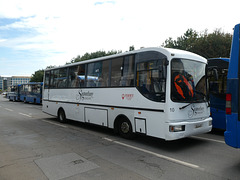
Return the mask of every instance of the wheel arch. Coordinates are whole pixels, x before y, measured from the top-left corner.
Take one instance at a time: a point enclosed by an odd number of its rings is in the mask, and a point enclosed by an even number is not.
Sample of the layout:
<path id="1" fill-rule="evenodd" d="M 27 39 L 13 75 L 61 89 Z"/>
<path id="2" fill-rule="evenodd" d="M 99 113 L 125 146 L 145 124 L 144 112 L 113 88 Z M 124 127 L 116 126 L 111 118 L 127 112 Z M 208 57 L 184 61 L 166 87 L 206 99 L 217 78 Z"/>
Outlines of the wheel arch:
<path id="1" fill-rule="evenodd" d="M 67 117 L 66 112 L 63 107 L 59 107 L 57 112 L 57 116 L 58 120 L 62 123 L 66 123 L 67 121 Z M 61 117 L 61 112 L 63 112 L 63 117 L 62 115 L 63 119 L 61 121 L 60 115 Z"/>
<path id="2" fill-rule="evenodd" d="M 128 118 L 130 117 L 127 117 L 127 116 L 123 114 L 120 114 L 115 118 L 114 123 L 114 131 L 115 133 L 119 133 L 119 129 L 118 129 L 120 121 L 123 119 L 124 119 L 130 122 L 130 123 L 132 127 L 133 132 L 135 132 L 134 124 L 132 123 L 135 123 Z"/>
<path id="3" fill-rule="evenodd" d="M 63 107 L 60 106 L 57 111 L 57 116 L 58 116 L 60 111 L 63 111 L 65 114 L 66 117 L 66 113 Z"/>

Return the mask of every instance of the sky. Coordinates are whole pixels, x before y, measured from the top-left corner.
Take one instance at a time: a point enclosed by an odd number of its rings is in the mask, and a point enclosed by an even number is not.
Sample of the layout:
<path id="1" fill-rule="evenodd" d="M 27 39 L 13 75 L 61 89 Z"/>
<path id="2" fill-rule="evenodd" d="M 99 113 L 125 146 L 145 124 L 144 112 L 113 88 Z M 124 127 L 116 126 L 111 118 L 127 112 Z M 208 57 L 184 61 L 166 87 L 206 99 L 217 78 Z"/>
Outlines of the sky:
<path id="1" fill-rule="evenodd" d="M 160 47 L 170 36 L 174 39 L 182 35 L 190 28 L 194 29 L 198 32 L 203 32 L 207 29 L 209 34 L 219 28 L 226 33 L 233 33 L 233 29 L 234 25 L 240 23 L 239 2 L 236 0 L 174 0 L 0 0 L 0 76 L 12 76 L 19 75 L 29 76 L 35 73 L 36 70 L 44 69 L 48 66 L 58 65 L 63 65 L 79 55 L 81 56 L 88 52 L 119 50 L 124 52 L 129 50 L 129 47 L 133 45 L 137 49 L 144 47 Z"/>

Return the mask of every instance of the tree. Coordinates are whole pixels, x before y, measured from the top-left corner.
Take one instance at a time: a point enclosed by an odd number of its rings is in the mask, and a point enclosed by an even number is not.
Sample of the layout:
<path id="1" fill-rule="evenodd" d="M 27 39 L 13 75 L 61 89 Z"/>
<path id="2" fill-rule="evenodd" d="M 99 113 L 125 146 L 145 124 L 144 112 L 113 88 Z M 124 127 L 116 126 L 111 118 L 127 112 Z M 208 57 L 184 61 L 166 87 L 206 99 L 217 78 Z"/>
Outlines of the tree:
<path id="1" fill-rule="evenodd" d="M 43 68 L 42 70 L 35 71 L 34 75 L 33 73 L 31 79 L 30 78 L 30 82 L 43 82 L 44 72 Z M 46 69 L 54 68 L 56 66 L 49 65 L 51 66 L 47 66 Z"/>
<path id="2" fill-rule="evenodd" d="M 198 46 L 195 51 L 199 54 L 202 53 L 202 56 L 209 58 L 218 57 L 230 57 L 231 44 L 232 40 L 232 35 L 229 33 L 224 33 L 219 29 L 218 29 L 213 32 L 214 33 L 208 34 L 206 33 L 199 39 Z"/>
<path id="3" fill-rule="evenodd" d="M 135 50 L 135 49 L 134 45 L 133 45 L 129 47 L 129 51 L 131 51 Z"/>
<path id="4" fill-rule="evenodd" d="M 198 37 L 199 36 L 197 32 L 192 29 L 188 29 L 184 34 L 184 35 L 177 38 L 177 40 L 174 40 L 170 37 L 169 39 L 165 40 L 165 44 L 164 42 L 163 46 L 169 48 L 173 48 L 185 50 L 191 50 L 194 45 Z"/>
<path id="5" fill-rule="evenodd" d="M 169 48 L 173 48 L 185 50 L 198 54 L 206 58 L 221 57 L 228 57 L 230 56 L 230 52 L 232 36 L 230 33 L 225 33 L 220 30 L 222 29 L 217 29 L 212 33 L 208 34 L 207 30 L 204 31 L 204 33 L 199 33 L 195 31 L 192 29 L 188 29 L 184 34 L 184 35 L 177 38 L 177 40 L 173 40 L 171 37 L 164 42 L 162 46 Z"/>
<path id="6" fill-rule="evenodd" d="M 44 70 L 40 70 L 36 71 L 33 75 L 32 73 L 32 76 L 30 80 L 30 82 L 43 82 Z"/>
<path id="7" fill-rule="evenodd" d="M 73 63 L 86 60 L 91 59 L 92 59 L 105 56 L 116 54 L 123 52 L 121 51 L 112 50 L 107 52 L 103 51 L 98 51 L 90 53 L 86 53 L 82 56 L 78 55 L 77 57 L 72 59 L 70 63 Z M 68 62 L 67 64 L 69 64 Z"/>

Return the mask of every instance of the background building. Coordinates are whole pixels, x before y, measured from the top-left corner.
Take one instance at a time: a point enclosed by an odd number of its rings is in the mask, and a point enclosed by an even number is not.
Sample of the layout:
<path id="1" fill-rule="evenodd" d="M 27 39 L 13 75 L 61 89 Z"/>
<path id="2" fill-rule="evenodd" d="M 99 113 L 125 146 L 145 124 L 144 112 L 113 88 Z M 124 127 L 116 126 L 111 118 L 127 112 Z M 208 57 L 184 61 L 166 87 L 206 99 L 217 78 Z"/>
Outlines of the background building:
<path id="1" fill-rule="evenodd" d="M 8 89 L 8 87 L 11 87 L 9 86 L 20 84 L 29 83 L 29 82 L 31 78 L 31 76 L 14 76 L 10 77 L 4 76 L 0 76 L 0 90 L 2 90 L 3 91 Z"/>

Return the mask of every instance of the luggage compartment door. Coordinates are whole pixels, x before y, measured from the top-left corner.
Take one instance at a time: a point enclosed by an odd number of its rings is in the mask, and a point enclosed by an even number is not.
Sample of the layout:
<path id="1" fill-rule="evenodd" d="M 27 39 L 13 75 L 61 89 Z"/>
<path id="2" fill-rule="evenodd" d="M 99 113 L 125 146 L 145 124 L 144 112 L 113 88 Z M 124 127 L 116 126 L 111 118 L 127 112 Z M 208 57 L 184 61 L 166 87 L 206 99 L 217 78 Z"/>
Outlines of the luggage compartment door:
<path id="1" fill-rule="evenodd" d="M 85 122 L 94 124 L 102 126 L 104 126 L 108 127 L 108 113 L 107 109 L 103 109 L 89 108 L 85 108 Z"/>

